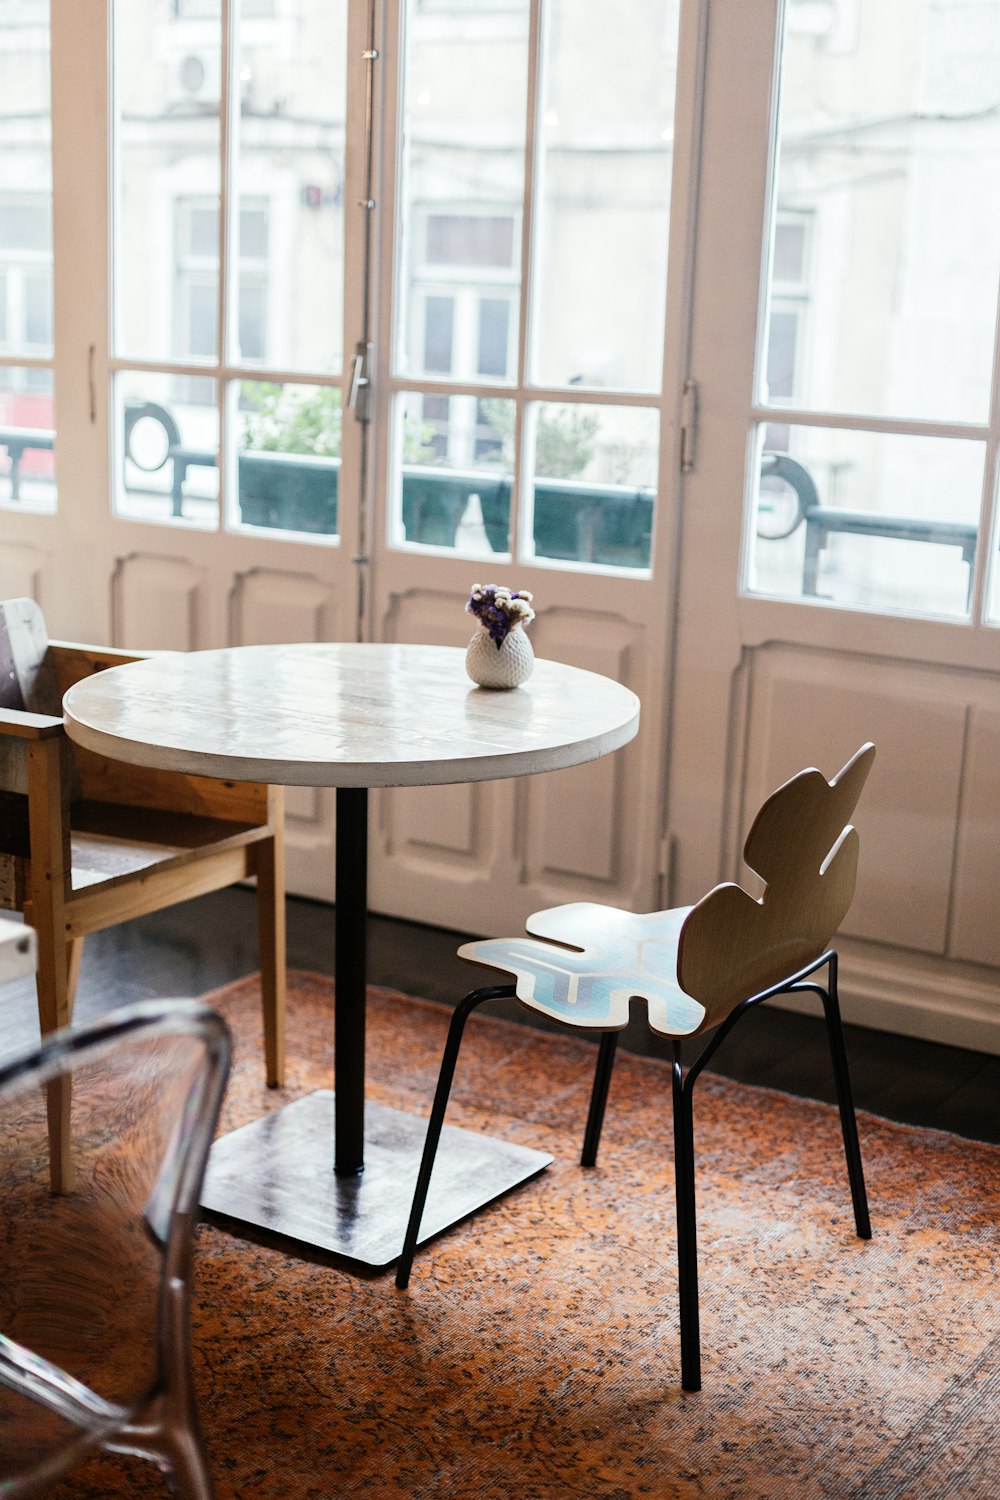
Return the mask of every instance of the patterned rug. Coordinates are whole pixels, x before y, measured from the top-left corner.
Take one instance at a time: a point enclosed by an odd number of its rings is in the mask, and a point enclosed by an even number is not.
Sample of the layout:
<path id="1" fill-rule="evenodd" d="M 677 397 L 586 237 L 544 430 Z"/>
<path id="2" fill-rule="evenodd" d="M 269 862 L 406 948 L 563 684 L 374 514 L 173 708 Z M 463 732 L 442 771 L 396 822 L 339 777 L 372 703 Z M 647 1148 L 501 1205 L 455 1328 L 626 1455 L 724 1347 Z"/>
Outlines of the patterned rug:
<path id="1" fill-rule="evenodd" d="M 594 1051 L 586 1044 L 480 1016 L 470 1024 L 449 1121 L 552 1151 L 557 1161 L 539 1178 L 421 1251 L 409 1292 L 397 1293 L 390 1274 L 363 1278 L 204 1226 L 199 1231 L 194 1354 L 204 1433 L 221 1500 L 332 1500 L 339 1496 L 465 1500 L 625 1500 L 634 1496 L 890 1500 L 996 1496 L 1000 1423 L 1000 1297 L 997 1284 L 1000 1154 L 996 1148 L 863 1116 L 860 1123 L 875 1235 L 869 1244 L 855 1239 L 837 1115 L 832 1108 L 705 1075 L 695 1092 L 704 1390 L 680 1392 L 668 1067 L 622 1054 L 615 1070 L 599 1167 L 586 1173 L 576 1165 Z M 290 992 L 289 1087 L 276 1095 L 263 1088 L 256 982 L 250 978 L 208 997 L 233 1023 L 237 1058 L 223 1125 L 227 1130 L 330 1080 L 331 988 L 327 979 L 299 973 Z M 382 1103 L 426 1112 L 449 1018 L 443 1008 L 377 989 L 370 1001 L 370 1095 Z M 53 1493 L 90 1500 L 166 1494 L 157 1471 L 132 1459 L 91 1458 Z"/>

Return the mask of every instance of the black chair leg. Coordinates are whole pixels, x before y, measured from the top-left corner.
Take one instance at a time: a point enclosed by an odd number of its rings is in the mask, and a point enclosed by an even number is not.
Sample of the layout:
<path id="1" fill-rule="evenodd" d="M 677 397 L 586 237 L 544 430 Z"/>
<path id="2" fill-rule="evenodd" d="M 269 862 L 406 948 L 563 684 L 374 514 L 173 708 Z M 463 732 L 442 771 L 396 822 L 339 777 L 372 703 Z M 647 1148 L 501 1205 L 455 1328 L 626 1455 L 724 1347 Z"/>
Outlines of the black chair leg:
<path id="1" fill-rule="evenodd" d="M 595 1165 L 599 1146 L 608 1094 L 615 1058 L 619 1032 L 605 1032 L 601 1036 L 581 1157 L 581 1167 L 591 1167 Z"/>
<path id="2" fill-rule="evenodd" d="M 829 988 L 823 999 L 837 1094 L 857 1232 L 858 1236 L 869 1240 L 872 1234 L 859 1141 L 837 992 L 837 954 L 832 954 L 829 963 Z"/>
<path id="3" fill-rule="evenodd" d="M 419 1169 L 414 1196 L 396 1276 L 396 1286 L 404 1290 L 408 1284 L 436 1154 L 465 1025 L 472 1012 L 485 1001 L 515 994 L 513 986 L 479 988 L 467 995 L 457 1007 L 453 1015 L 443 1056 Z"/>
<path id="4" fill-rule="evenodd" d="M 682 1388 L 687 1391 L 699 1391 L 701 1387 L 700 1339 L 692 1097 L 692 1088 L 685 1086 L 679 1043 L 675 1043 L 672 1078 L 678 1257 Z"/>

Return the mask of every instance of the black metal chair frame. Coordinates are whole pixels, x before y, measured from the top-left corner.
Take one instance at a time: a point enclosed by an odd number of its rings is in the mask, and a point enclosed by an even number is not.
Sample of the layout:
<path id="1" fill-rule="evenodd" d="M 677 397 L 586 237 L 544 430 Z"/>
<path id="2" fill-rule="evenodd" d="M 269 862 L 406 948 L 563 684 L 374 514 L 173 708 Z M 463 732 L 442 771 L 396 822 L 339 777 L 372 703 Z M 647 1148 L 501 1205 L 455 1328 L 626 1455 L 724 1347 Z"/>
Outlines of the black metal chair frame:
<path id="1" fill-rule="evenodd" d="M 837 990 L 838 954 L 830 948 L 822 956 L 779 983 L 741 1002 L 719 1025 L 695 1061 L 685 1071 L 681 1060 L 682 1037 L 673 1041 L 672 1085 L 677 1225 L 682 1388 L 692 1392 L 701 1389 L 701 1363 L 696 1220 L 693 1091 L 697 1078 L 735 1024 L 747 1011 L 782 993 L 814 993 L 823 1005 L 831 1053 L 857 1236 L 869 1240 L 872 1233 Z M 396 1286 L 403 1290 L 408 1285 L 436 1154 L 466 1022 L 474 1010 L 487 1001 L 517 996 L 514 984 L 478 988 L 467 995 L 456 1008 L 449 1029 L 432 1108 L 412 1206 L 396 1277 Z M 582 1167 L 595 1166 L 619 1035 L 618 1031 L 606 1031 L 601 1034 L 581 1157 Z M 827 965 L 827 986 L 808 978 Z"/>

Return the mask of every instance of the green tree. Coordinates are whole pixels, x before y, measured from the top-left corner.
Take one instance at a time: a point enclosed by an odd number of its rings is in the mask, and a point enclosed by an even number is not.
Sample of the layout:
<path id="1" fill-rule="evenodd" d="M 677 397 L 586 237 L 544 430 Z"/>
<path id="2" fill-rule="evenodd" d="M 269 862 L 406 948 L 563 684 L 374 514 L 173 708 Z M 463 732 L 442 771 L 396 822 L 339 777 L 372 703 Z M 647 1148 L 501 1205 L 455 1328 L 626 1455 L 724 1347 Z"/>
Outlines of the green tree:
<path id="1" fill-rule="evenodd" d="M 241 386 L 241 405 L 243 409 L 243 446 L 245 450 L 337 457 L 341 454 L 342 424 L 342 398 L 338 387 L 317 387 L 305 395 L 301 386 L 245 380 Z M 406 421 L 403 437 L 403 463 L 423 463 L 433 452 L 431 445 L 432 429 L 424 423 Z"/>
<path id="2" fill-rule="evenodd" d="M 594 457 L 600 420 L 598 412 L 579 406 L 556 406 L 542 405 L 538 413 L 535 436 L 535 472 L 541 478 L 580 478 Z M 491 399 L 482 403 L 484 417 L 499 437 L 504 464 L 513 468 L 514 454 L 514 403 L 501 399 Z"/>
<path id="3" fill-rule="evenodd" d="M 245 382 L 240 386 L 243 409 L 243 446 L 250 450 L 337 457 L 341 453 L 342 411 L 341 393 L 338 387 L 318 387 L 303 396 L 300 387 L 269 382 Z"/>

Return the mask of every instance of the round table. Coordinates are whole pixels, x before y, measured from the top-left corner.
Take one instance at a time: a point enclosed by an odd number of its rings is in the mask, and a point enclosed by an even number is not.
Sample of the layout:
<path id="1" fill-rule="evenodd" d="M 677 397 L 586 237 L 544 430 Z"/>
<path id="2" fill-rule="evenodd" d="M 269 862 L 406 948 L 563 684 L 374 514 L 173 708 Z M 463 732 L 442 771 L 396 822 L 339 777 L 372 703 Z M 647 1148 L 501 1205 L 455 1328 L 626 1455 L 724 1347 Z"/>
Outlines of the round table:
<path id="1" fill-rule="evenodd" d="M 539 659 L 529 681 L 511 692 L 474 688 L 465 675 L 463 649 L 423 645 L 322 643 L 239 647 L 153 657 L 98 673 L 71 688 L 63 701 L 67 732 L 75 742 L 108 758 L 156 768 L 237 780 L 336 787 L 335 1028 L 335 1095 L 320 1090 L 224 1137 L 214 1146 L 202 1205 L 215 1215 L 263 1228 L 372 1266 L 385 1266 L 398 1256 L 426 1123 L 402 1113 L 369 1106 L 366 1132 L 364 1088 L 368 789 L 494 780 L 567 767 L 603 756 L 630 741 L 638 731 L 639 701 L 631 691 L 608 678 L 560 663 Z M 552 1158 L 493 1141 L 492 1164 L 483 1161 L 482 1138 L 454 1129 L 450 1164 L 435 1174 L 444 1182 L 437 1211 L 425 1215 L 426 1239 L 542 1168 Z M 316 1178 L 329 1170 L 328 1141 L 333 1129 L 335 1176 Z"/>

